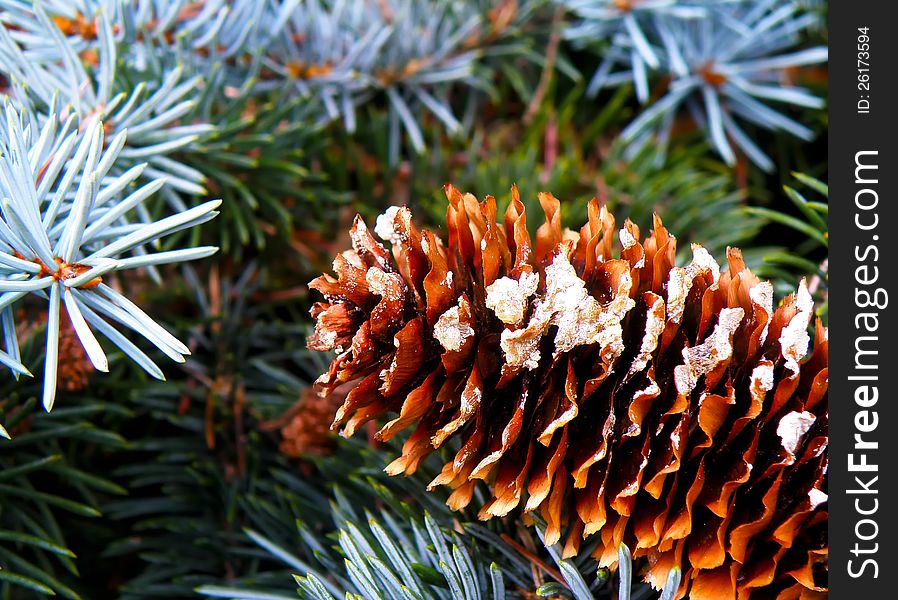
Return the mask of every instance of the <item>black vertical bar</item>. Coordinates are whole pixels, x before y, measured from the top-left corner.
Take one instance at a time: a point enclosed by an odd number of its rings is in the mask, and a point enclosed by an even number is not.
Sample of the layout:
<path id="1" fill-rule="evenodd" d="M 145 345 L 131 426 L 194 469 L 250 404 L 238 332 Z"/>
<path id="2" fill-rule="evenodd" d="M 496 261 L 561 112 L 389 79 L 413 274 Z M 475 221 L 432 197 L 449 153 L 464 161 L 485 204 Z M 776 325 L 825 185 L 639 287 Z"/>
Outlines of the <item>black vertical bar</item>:
<path id="1" fill-rule="evenodd" d="M 895 312 L 889 301 L 898 302 L 898 273 L 898 217 L 894 206 L 898 198 L 898 142 L 894 116 L 898 106 L 894 64 L 898 61 L 898 30 L 895 26 L 894 3 L 877 0 L 838 0 L 829 3 L 829 179 L 830 189 L 829 328 L 830 351 L 829 572 L 832 599 L 898 598 L 895 580 L 898 549 L 894 516 L 898 501 L 898 385 L 898 347 L 895 343 Z"/>

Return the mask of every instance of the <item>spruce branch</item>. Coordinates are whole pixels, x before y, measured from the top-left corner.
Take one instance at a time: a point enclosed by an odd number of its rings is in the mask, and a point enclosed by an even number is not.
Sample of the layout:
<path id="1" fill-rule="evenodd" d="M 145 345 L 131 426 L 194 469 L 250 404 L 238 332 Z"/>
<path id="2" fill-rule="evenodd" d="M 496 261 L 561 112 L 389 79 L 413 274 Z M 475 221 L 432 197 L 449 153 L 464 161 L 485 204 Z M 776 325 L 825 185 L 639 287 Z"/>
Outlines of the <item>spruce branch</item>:
<path id="1" fill-rule="evenodd" d="M 166 177 L 166 185 L 162 192 L 179 211 L 185 207 L 173 194 L 204 195 L 203 175 L 173 158 L 181 150 L 209 136 L 214 130 L 213 125 L 193 120 L 203 83 L 200 75 L 186 76 L 184 67 L 177 65 L 155 71 L 135 70 L 127 55 L 127 50 L 116 36 L 120 37 L 121 23 L 112 20 L 116 11 L 98 10 L 92 18 L 79 13 L 75 17 L 63 16 L 71 12 L 48 12 L 42 3 L 35 3 L 33 12 L 20 9 L 6 14 L 16 16 L 15 22 L 31 35 L 25 38 L 0 27 L 0 70 L 10 81 L 12 102 L 39 115 L 70 111 L 77 115 L 82 130 L 102 121 L 108 138 L 127 130 L 127 140 L 120 151 L 115 173 L 145 162 L 144 180 Z M 67 36 L 70 18 L 81 19 L 94 35 L 88 41 L 83 38 L 84 32 Z M 90 44 L 90 52 L 81 47 L 86 43 Z M 36 49 L 34 38 L 42 40 Z M 52 9 L 63 10 L 57 6 L 47 6 Z"/>
<path id="2" fill-rule="evenodd" d="M 680 111 L 686 110 L 703 130 L 714 149 L 729 165 L 736 163 L 735 147 L 743 151 L 754 164 L 766 171 L 773 171 L 773 163 L 744 128 L 745 123 L 811 140 L 814 132 L 786 114 L 768 106 L 769 101 L 801 108 L 820 109 L 824 102 L 805 88 L 788 83 L 787 70 L 826 62 L 828 52 L 824 46 L 800 48 L 804 33 L 818 22 L 817 15 L 803 11 L 798 2 L 777 2 L 773 0 L 742 0 L 731 2 L 696 1 L 684 3 L 662 1 L 620 2 L 609 0 L 562 1 L 578 19 L 567 36 L 584 44 L 603 36 L 610 43 L 588 89 L 595 95 L 600 89 L 633 81 L 640 101 L 648 107 L 622 131 L 622 139 L 637 148 L 649 143 L 667 148 Z M 658 98 L 649 103 L 649 76 L 666 81 Z"/>
<path id="3" fill-rule="evenodd" d="M 165 378 L 157 364 L 109 323 L 115 321 L 140 334 L 173 360 L 182 362 L 189 349 L 106 281 L 124 270 L 204 258 L 218 250 L 213 246 L 149 253 L 144 246 L 176 231 L 201 224 L 216 216 L 217 200 L 156 221 L 124 220 L 162 185 L 159 179 L 138 188 L 133 187 L 145 164 L 113 176 L 113 168 L 125 145 L 126 135 L 123 131 L 108 141 L 101 121 L 91 121 L 81 130 L 74 115 L 64 119 L 53 112 L 40 119 L 32 113 L 21 113 L 7 102 L 0 131 L 0 255 L 0 303 L 3 313 L 2 324 L 8 351 L 0 357 L 15 374 L 31 374 L 19 362 L 19 344 L 12 313 L 18 301 L 30 293 L 48 302 L 46 356 L 44 365 L 43 404 L 48 411 L 53 407 L 57 385 L 60 314 L 62 306 L 95 370 L 108 371 L 108 360 L 93 331 L 98 331 L 156 379 Z"/>

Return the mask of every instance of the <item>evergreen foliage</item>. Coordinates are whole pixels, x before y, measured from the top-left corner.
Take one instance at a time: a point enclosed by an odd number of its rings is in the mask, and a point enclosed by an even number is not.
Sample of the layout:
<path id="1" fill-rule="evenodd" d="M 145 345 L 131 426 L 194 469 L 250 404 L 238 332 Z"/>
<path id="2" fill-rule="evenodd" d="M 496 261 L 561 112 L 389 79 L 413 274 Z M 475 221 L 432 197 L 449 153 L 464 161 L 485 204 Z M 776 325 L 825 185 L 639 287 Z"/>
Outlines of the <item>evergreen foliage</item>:
<path id="1" fill-rule="evenodd" d="M 685 107 L 707 135 L 716 152 L 729 164 L 735 164 L 734 144 L 764 171 L 772 171 L 775 165 L 738 123 L 736 119 L 769 129 L 784 131 L 807 140 L 814 136 L 810 129 L 766 105 L 765 100 L 811 108 L 821 108 L 824 102 L 801 87 L 784 83 L 784 72 L 788 69 L 827 61 L 827 49 L 822 46 L 791 50 L 802 41 L 802 33 L 817 22 L 817 15 L 803 11 L 797 3 L 772 0 L 753 2 L 670 2 L 664 1 L 636 2 L 609 0 L 571 0 L 567 4 L 582 21 L 568 32 L 574 40 L 610 39 L 611 44 L 590 83 L 590 92 L 632 80 L 643 105 L 649 101 L 649 72 L 662 73 L 668 80 L 660 97 L 621 133 L 622 139 L 639 147 L 650 141 L 665 149 L 680 108 Z M 615 73 L 615 67 L 622 64 L 624 69 Z"/>
<path id="2" fill-rule="evenodd" d="M 382 469 L 400 454 L 405 435 L 380 444 L 364 429 L 351 441 L 333 435 L 316 451 L 289 458 L 283 451 L 289 417 L 320 419 L 301 403 L 332 358 L 306 349 L 315 295 L 306 284 L 352 243 L 347 232 L 357 211 L 371 222 L 390 205 L 408 205 L 424 227 L 445 223 L 447 180 L 480 196 L 518 186 L 531 214 L 540 214 L 535 194 L 545 189 L 564 199 L 562 225 L 580 226 L 593 196 L 646 232 L 657 212 L 679 237 L 678 264 L 687 264 L 692 241 L 721 258 L 729 246 L 741 246 L 747 267 L 773 282 L 778 301 L 804 277 L 826 322 L 827 200 L 823 101 L 826 32 L 819 2 L 759 0 L 500 0 L 0 0 L 0 333 L 0 597 L 7 598 L 311 598 L 497 598 L 501 597 L 646 598 L 662 595 L 642 581 L 645 563 L 621 547 L 618 568 L 597 568 L 595 539 L 585 539 L 574 557 L 542 542 L 546 524 L 517 512 L 483 523 L 472 510 L 450 511 L 446 493 L 426 489 L 459 448 L 449 443 L 408 478 L 389 478 Z M 673 570 L 663 598 L 671 598 L 681 574 Z M 488 487 L 478 483 L 475 498 L 489 498 Z"/>

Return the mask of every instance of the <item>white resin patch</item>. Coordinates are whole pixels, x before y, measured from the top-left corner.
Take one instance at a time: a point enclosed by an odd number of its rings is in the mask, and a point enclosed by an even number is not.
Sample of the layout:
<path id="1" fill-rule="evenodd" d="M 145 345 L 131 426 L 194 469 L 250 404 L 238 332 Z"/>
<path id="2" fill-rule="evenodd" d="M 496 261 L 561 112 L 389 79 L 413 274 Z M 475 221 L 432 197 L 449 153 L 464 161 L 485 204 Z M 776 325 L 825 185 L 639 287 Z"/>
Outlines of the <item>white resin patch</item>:
<path id="1" fill-rule="evenodd" d="M 801 412 L 793 411 L 783 416 L 778 425 L 777 430 L 777 434 L 781 439 L 783 447 L 790 455 L 794 457 L 802 438 L 810 429 L 816 420 L 814 415 L 806 411 Z"/>
<path id="2" fill-rule="evenodd" d="M 329 348 L 333 348 L 335 344 L 337 337 L 337 332 L 333 330 L 325 331 L 319 335 L 319 339 L 321 344 Z"/>
<path id="3" fill-rule="evenodd" d="M 586 289 L 585 282 L 579 278 L 564 252 L 558 252 L 546 270 L 546 292 L 537 302 L 529 322 L 525 328 L 513 331 L 507 330 L 502 332 L 501 343 L 507 364 L 512 367 L 524 367 L 532 370 L 538 366 L 540 358 L 540 340 L 550 326 L 556 326 L 555 355 L 570 351 L 577 346 L 598 343 L 602 356 L 617 355 L 623 350 L 621 319 L 636 303 L 628 296 L 632 280 L 629 273 L 622 274 L 612 302 L 603 307 Z"/>
<path id="4" fill-rule="evenodd" d="M 743 308 L 726 308 L 721 310 L 718 321 L 713 332 L 703 343 L 693 347 L 683 349 L 684 364 L 677 366 L 674 370 L 674 378 L 677 391 L 683 395 L 692 391 L 700 377 L 712 371 L 717 365 L 726 360 L 732 355 L 732 336 L 742 320 L 744 313 Z"/>
<path id="5" fill-rule="evenodd" d="M 388 273 L 376 267 L 370 267 L 366 273 L 366 283 L 370 291 L 375 294 L 379 295 L 386 300 L 393 301 L 402 300 L 402 294 L 401 285 L 392 285 L 390 280 L 399 277 L 393 273 Z"/>
<path id="6" fill-rule="evenodd" d="M 821 504 L 828 501 L 828 495 L 822 491 L 816 488 L 812 488 L 808 493 L 809 500 L 811 505 L 811 509 L 814 509 Z"/>
<path id="7" fill-rule="evenodd" d="M 768 318 L 760 335 L 759 343 L 763 344 L 766 340 L 767 335 L 771 318 L 773 314 L 773 285 L 768 281 L 763 281 L 749 289 L 749 295 L 753 304 L 762 308 L 767 313 Z"/>
<path id="8" fill-rule="evenodd" d="M 401 235 L 396 232 L 395 221 L 397 215 L 401 208 L 397 206 L 391 206 L 382 214 L 377 217 L 375 225 L 375 233 L 383 240 L 395 245 L 399 244 L 403 241 Z"/>
<path id="9" fill-rule="evenodd" d="M 460 320 L 459 306 L 454 306 L 442 314 L 434 326 L 433 335 L 447 351 L 457 351 L 463 346 L 466 340 L 474 335 L 474 329 L 467 323 Z"/>
<path id="10" fill-rule="evenodd" d="M 503 277 L 496 280 L 486 289 L 486 306 L 491 309 L 502 322 L 508 324 L 518 324 L 525 316 L 530 297 L 536 292 L 540 278 L 537 273 L 522 272 L 517 280 L 509 277 Z"/>
<path id="11" fill-rule="evenodd" d="M 634 359 L 628 371 L 626 379 L 641 371 L 647 366 L 652 354 L 657 347 L 658 341 L 665 325 L 665 309 L 663 299 L 659 296 L 652 294 L 653 300 L 651 305 L 647 309 L 647 320 L 644 334 L 639 353 Z"/>
<path id="12" fill-rule="evenodd" d="M 768 361 L 763 361 L 754 368 L 751 374 L 750 387 L 750 392 L 758 397 L 762 399 L 773 387 L 773 374 L 774 366 L 772 362 Z"/>
<path id="13" fill-rule="evenodd" d="M 810 337 L 807 330 L 813 314 L 813 301 L 807 287 L 804 279 L 802 279 L 796 294 L 796 306 L 799 312 L 794 315 L 787 326 L 783 329 L 779 339 L 782 355 L 789 370 L 796 374 L 799 372 L 799 362 L 808 351 Z"/>
<path id="14" fill-rule="evenodd" d="M 694 280 L 700 273 L 710 271 L 715 285 L 719 278 L 719 266 L 710 254 L 704 248 L 697 244 L 692 244 L 693 260 L 685 267 L 675 267 L 671 269 L 668 282 L 668 296 L 667 307 L 668 319 L 676 323 L 680 323 L 685 307 L 685 303 Z"/>

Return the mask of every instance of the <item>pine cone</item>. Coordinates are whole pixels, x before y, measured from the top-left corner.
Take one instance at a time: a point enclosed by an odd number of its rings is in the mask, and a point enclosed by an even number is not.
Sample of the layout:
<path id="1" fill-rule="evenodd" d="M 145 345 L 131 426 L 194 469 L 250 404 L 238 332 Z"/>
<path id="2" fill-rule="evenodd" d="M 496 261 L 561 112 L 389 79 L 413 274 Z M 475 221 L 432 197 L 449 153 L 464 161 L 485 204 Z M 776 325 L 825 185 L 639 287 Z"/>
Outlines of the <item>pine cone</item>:
<path id="1" fill-rule="evenodd" d="M 335 445 L 334 435 L 330 428 L 335 412 L 344 401 L 351 386 L 351 384 L 323 396 L 316 386 L 307 387 L 301 392 L 299 400 L 283 415 L 277 419 L 261 423 L 259 428 L 265 431 L 279 431 L 281 435 L 279 449 L 282 454 L 290 458 L 298 458 L 305 455 L 327 455 L 331 453 Z"/>
<path id="2" fill-rule="evenodd" d="M 87 356 L 66 311 L 60 311 L 60 326 L 57 367 L 57 381 L 60 388 L 72 393 L 82 391 L 88 386 L 91 375 L 96 371 Z"/>
<path id="3" fill-rule="evenodd" d="M 774 311 L 772 285 L 750 274 L 737 249 L 729 249 L 724 272 L 704 249 L 694 244 L 690 264 L 674 267 L 675 239 L 656 216 L 652 233 L 640 243 L 640 230 L 628 220 L 619 232 L 620 258 L 613 258 L 614 218 L 593 199 L 580 233 L 560 228 L 559 202 L 548 193 L 538 196 L 546 218 L 531 242 L 517 189 L 500 226 L 493 197 L 481 202 L 446 185 L 448 248 L 433 233 L 414 229 L 408 208 L 391 209 L 378 219 L 376 232 L 392 244 L 392 254 L 377 242 L 359 217 L 351 228 L 352 249 L 335 257 L 334 272 L 310 282 L 326 298 L 310 310 L 318 323 L 308 347 L 338 352 L 319 384 L 328 391 L 348 381 L 357 383 L 337 412 L 334 425 L 350 436 L 366 421 L 392 415 L 377 435 L 383 441 L 414 424 L 401 456 L 387 467 L 389 474 L 412 473 L 426 456 L 454 437 L 461 447 L 432 484 L 452 487 L 449 505 L 456 510 L 470 504 L 476 480 L 486 480 L 493 495 L 480 510 L 481 519 L 505 515 L 518 506 L 537 512 L 547 523 L 546 542 L 555 543 L 567 525 L 564 554 L 574 555 L 585 537 L 597 536 L 600 565 L 614 565 L 621 542 L 646 559 L 645 579 L 660 588 L 672 566 L 684 571 L 679 595 L 698 600 L 758 597 L 805 598 L 826 592 L 827 341 L 825 328 L 818 321 L 812 354 L 806 358 L 813 303 L 804 283 Z"/>

